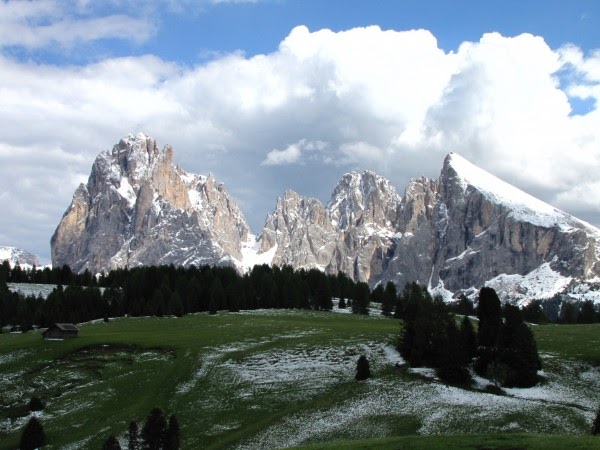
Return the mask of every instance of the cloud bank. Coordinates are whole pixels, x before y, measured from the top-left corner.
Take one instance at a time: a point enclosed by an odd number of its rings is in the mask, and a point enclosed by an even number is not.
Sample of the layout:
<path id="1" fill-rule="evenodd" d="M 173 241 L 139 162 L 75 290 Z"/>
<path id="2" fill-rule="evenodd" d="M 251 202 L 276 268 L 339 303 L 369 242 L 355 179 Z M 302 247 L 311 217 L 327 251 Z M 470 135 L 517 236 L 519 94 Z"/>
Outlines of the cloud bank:
<path id="1" fill-rule="evenodd" d="M 242 53 L 228 54 L 195 66 L 181 66 L 152 55 L 105 59 L 78 66 L 60 66 L 17 59 L 4 50 L 0 56 L 0 203 L 0 245 L 17 245 L 48 259 L 49 240 L 78 183 L 86 181 L 93 160 L 100 151 L 109 149 L 128 132 L 144 131 L 155 137 L 160 145 L 173 144 L 176 162 L 190 172 L 215 174 L 238 199 L 255 232 L 286 187 L 326 201 L 339 177 L 348 170 L 373 170 L 389 178 L 402 191 L 409 178 L 422 175 L 437 177 L 446 153 L 457 152 L 500 177 L 558 207 L 600 224 L 600 183 L 596 180 L 600 169 L 600 51 L 587 54 L 570 45 L 552 50 L 541 37 L 524 34 L 508 38 L 495 33 L 484 34 L 478 42 L 464 42 L 455 52 L 444 52 L 428 30 L 392 31 L 375 26 L 338 32 L 326 30 L 312 31 L 301 25 L 293 29 L 273 53 L 246 57 Z M 70 36 L 60 39 L 50 30 L 44 37 L 13 39 L 0 34 L 0 47 L 46 45 L 49 41 L 68 45 L 81 37 L 77 26 Z M 6 4 L 0 10 L 0 23 L 23 24 L 18 12 L 6 10 Z M 132 18 L 124 18 L 99 33 L 103 36 L 117 36 Z M 574 100 L 585 100 L 590 107 L 584 111 L 573 109 Z"/>

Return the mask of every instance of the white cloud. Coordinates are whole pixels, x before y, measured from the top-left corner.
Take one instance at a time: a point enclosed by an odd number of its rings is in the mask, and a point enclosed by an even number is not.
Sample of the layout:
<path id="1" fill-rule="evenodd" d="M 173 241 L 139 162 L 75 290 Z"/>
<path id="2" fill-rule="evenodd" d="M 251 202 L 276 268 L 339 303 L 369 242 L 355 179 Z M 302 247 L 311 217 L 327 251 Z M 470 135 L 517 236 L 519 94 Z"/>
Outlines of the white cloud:
<path id="1" fill-rule="evenodd" d="M 60 67 L 19 61 L 0 55 L 0 209 L 14 213 L 0 218 L 0 229 L 13 240 L 0 244 L 22 245 L 43 256 L 48 254 L 48 241 L 78 182 L 87 175 L 96 154 L 109 148 L 128 132 L 147 131 L 162 144 L 173 144 L 177 163 L 189 171 L 215 174 L 234 193 L 240 193 L 254 231 L 285 187 L 326 201 L 339 176 L 348 169 L 372 169 L 391 179 L 401 192 L 410 177 L 422 175 L 437 177 L 445 154 L 454 150 L 499 176 L 568 211 L 598 216 L 600 205 L 580 198 L 600 198 L 600 185 L 596 180 L 600 170 L 599 53 L 584 54 L 574 46 L 553 50 L 540 38 L 526 34 L 510 38 L 494 33 L 484 35 L 479 42 L 466 42 L 455 52 L 445 53 L 437 47 L 436 38 L 427 30 L 383 31 L 377 27 L 359 28 L 337 33 L 327 30 L 313 32 L 297 26 L 272 54 L 247 57 L 236 52 L 193 67 L 182 67 L 153 56 L 106 59 L 79 67 Z M 596 99 L 591 111 L 572 116 L 569 100 L 575 96 Z M 34 12 L 11 10 L 13 24 Z M 22 225 L 35 217 L 37 238 Z M 44 15 L 54 15 L 55 2 L 45 2 Z M 15 206 L 18 198 L 25 201 L 28 212 Z"/>
<path id="2" fill-rule="evenodd" d="M 147 19 L 119 14 L 113 14 L 100 17 L 88 17 L 77 13 L 86 11 L 86 4 L 81 4 L 77 7 L 70 2 L 59 2 L 54 0 L 32 1 L 21 1 L 14 0 L 6 2 L 0 2 L 0 47 L 15 46 L 32 49 L 56 45 L 70 47 L 78 43 L 110 38 L 138 42 L 144 42 L 156 32 L 155 27 Z"/>
<path id="3" fill-rule="evenodd" d="M 293 144 L 289 145 L 283 150 L 279 150 L 275 149 L 269 152 L 266 157 L 261 163 L 261 165 L 281 165 L 297 163 L 300 161 L 303 153 L 315 151 L 322 151 L 327 147 L 327 143 L 320 141 L 310 141 L 303 139 Z"/>

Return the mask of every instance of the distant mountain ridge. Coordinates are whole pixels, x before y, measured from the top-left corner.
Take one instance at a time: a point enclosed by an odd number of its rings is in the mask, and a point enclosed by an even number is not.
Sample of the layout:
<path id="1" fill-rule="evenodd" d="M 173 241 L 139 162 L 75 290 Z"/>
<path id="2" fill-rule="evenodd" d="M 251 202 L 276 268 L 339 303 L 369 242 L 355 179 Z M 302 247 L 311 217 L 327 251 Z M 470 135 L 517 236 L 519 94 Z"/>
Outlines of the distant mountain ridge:
<path id="1" fill-rule="evenodd" d="M 318 268 L 329 273 L 344 272 L 354 279 L 368 282 L 372 287 L 381 282 L 393 281 L 401 289 L 407 281 L 416 281 L 447 297 L 460 291 L 468 293 L 486 284 L 495 287 L 503 298 L 519 301 L 534 298 L 548 298 L 565 291 L 582 297 L 595 295 L 594 290 L 600 281 L 600 230 L 561 211 L 502 181 L 456 154 L 447 155 L 437 181 L 423 177 L 412 179 L 401 196 L 388 180 L 372 172 L 348 173 L 340 179 L 327 205 L 288 189 L 277 201 L 258 237 L 254 238 L 240 209 L 222 185 L 212 178 L 188 173 L 173 164 L 173 149 L 168 145 L 160 152 L 152 138 L 141 133 L 124 139 L 109 152 L 100 153 L 94 164 L 88 183 L 78 188 L 51 241 L 53 265 L 69 264 L 74 271 L 89 269 L 94 272 L 120 267 L 156 264 L 190 265 L 195 264 L 231 265 L 243 271 L 257 263 L 288 264 L 296 268 Z"/>
<path id="2" fill-rule="evenodd" d="M 31 253 L 25 250 L 13 247 L 0 246 L 0 263 L 7 260 L 12 268 L 17 264 L 23 267 L 34 267 L 32 266 L 40 267 L 40 263 L 37 257 Z"/>

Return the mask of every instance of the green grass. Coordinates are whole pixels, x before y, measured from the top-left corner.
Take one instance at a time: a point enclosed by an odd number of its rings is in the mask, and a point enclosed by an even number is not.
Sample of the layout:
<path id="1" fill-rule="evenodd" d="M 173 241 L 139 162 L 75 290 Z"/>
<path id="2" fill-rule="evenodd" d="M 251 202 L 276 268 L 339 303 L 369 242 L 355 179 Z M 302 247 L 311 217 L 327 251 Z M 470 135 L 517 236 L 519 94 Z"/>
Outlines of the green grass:
<path id="1" fill-rule="evenodd" d="M 123 436 L 131 419 L 141 425 L 152 407 L 159 406 L 168 414 L 176 413 L 181 427 L 183 448 L 223 448 L 314 444 L 319 448 L 435 448 L 437 442 L 445 448 L 559 448 L 531 446 L 536 442 L 566 442 L 570 448 L 592 448 L 586 436 L 543 436 L 547 434 L 586 434 L 591 419 L 593 402 L 600 403 L 596 365 L 600 361 L 599 326 L 539 326 L 534 329 L 546 371 L 545 386 L 565 388 L 566 400 L 515 401 L 509 396 L 499 397 L 473 389 L 465 391 L 440 385 L 428 377 L 394 367 L 393 343 L 399 332 L 399 322 L 390 319 L 308 311 L 274 311 L 238 314 L 196 315 L 179 318 L 124 318 L 105 323 L 83 324 L 78 339 L 59 341 L 42 341 L 40 332 L 0 335 L 0 449 L 15 449 L 28 414 L 26 404 L 32 396 L 41 397 L 47 405 L 41 416 L 51 448 L 99 448 L 110 434 Z M 353 380 L 356 361 L 362 353 L 368 354 L 374 379 L 359 384 Z M 414 436 L 429 433 L 435 436 Z"/>
<path id="2" fill-rule="evenodd" d="M 525 449 L 530 450 L 590 450 L 600 448 L 600 438 L 589 436 L 565 436 L 526 434 L 499 434 L 481 436 L 475 435 L 413 436 L 404 436 L 373 440 L 343 441 L 300 447 L 305 450 L 332 450 L 337 449 L 360 450 L 390 450 L 394 449 L 413 450 L 513 450 Z"/>

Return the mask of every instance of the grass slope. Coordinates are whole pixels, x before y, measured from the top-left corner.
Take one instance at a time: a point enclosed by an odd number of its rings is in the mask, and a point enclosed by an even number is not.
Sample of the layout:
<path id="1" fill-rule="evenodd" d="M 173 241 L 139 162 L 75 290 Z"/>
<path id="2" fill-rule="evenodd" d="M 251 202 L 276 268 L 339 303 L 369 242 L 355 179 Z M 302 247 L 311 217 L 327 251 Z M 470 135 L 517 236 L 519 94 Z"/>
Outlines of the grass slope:
<path id="1" fill-rule="evenodd" d="M 480 448 L 499 448 L 492 439 L 509 439 L 506 448 L 531 448 L 533 440 L 568 443 L 571 448 L 588 448 L 597 442 L 582 436 L 545 437 L 521 432 L 565 435 L 586 433 L 600 398 L 600 364 L 599 325 L 534 327 L 543 358 L 545 384 L 530 390 L 508 390 L 503 397 L 481 392 L 484 380 L 469 391 L 439 384 L 428 371 L 415 371 L 393 367 L 401 359 L 392 347 L 400 329 L 397 320 L 320 312 L 294 311 L 257 311 L 236 314 L 196 315 L 179 318 L 127 318 L 81 326 L 80 338 L 62 341 L 43 341 L 39 332 L 0 335 L 0 449 L 16 449 L 22 427 L 30 417 L 26 405 L 31 396 L 42 397 L 48 406 L 40 414 L 51 448 L 99 448 L 110 433 L 123 438 L 130 420 L 136 420 L 141 426 L 151 408 L 159 405 L 167 414 L 176 413 L 182 429 L 182 448 L 265 448 L 317 444 L 327 448 L 436 448 L 433 443 L 464 445 L 479 441 Z M 357 358 L 362 354 L 368 355 L 375 378 L 357 384 L 353 379 Z M 453 435 L 416 437 L 415 434 Z"/>

